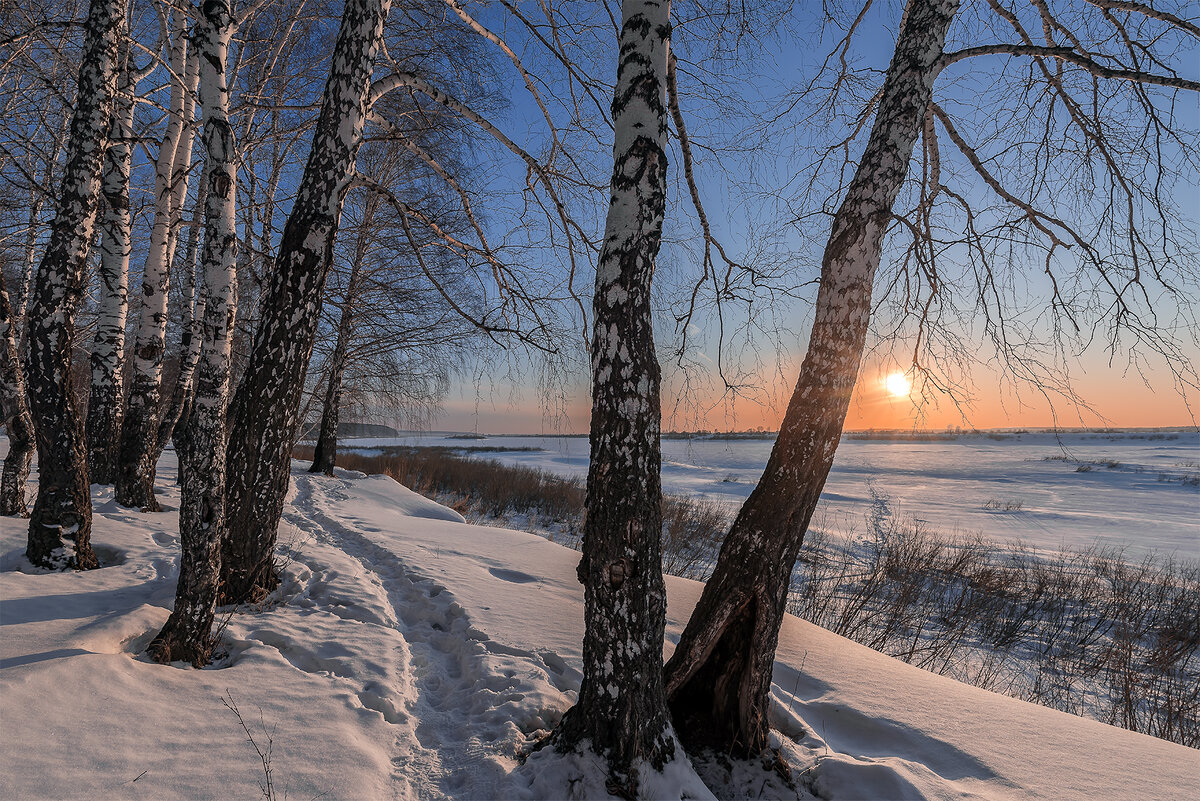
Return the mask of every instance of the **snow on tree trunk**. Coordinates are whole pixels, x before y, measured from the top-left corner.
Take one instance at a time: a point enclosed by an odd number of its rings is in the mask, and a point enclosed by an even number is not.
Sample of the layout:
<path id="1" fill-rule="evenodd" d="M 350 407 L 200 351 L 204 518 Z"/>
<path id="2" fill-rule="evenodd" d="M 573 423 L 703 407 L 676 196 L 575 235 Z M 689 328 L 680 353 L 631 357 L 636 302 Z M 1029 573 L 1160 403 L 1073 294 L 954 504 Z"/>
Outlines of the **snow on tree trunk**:
<path id="1" fill-rule="evenodd" d="M 666 705 L 661 662 L 665 620 L 665 592 L 661 566 L 660 372 L 653 341 L 650 287 L 662 232 L 666 192 L 666 72 L 670 30 L 668 2 L 624 0 L 616 89 L 612 106 L 615 134 L 611 200 L 596 278 L 592 349 L 593 399 L 583 556 L 577 572 L 585 588 L 584 675 L 577 704 L 567 713 L 554 736 L 555 747 L 566 753 L 587 744 L 608 762 L 610 789 L 629 798 L 637 795 L 640 768 L 658 770 L 675 756 L 675 737 Z"/>
<path id="2" fill-rule="evenodd" d="M 7 432 L 10 449 L 4 460 L 2 478 L 0 482 L 0 515 L 24 517 L 28 514 L 25 501 L 25 484 L 28 478 L 35 444 L 32 418 L 27 404 L 25 383 L 18 352 L 18 331 L 19 321 L 14 315 L 2 271 L 0 271 L 0 409 Z"/>
<path id="3" fill-rule="evenodd" d="M 158 509 L 153 490 L 155 472 L 154 447 L 157 442 L 159 405 L 161 400 L 162 367 L 167 320 L 169 280 L 169 250 L 173 237 L 172 229 L 179 217 L 177 206 L 186 190 L 185 177 L 190 166 L 191 138 L 188 95 L 194 94 L 199 65 L 195 58 L 188 55 L 186 10 L 181 5 L 172 12 L 173 25 L 171 99 L 167 125 L 155 164 L 155 210 L 140 296 L 140 314 L 134 340 L 132 381 L 121 436 L 114 497 L 121 505 L 150 509 Z"/>
<path id="4" fill-rule="evenodd" d="M 152 460 L 156 463 L 182 421 L 190 405 L 194 390 L 195 371 L 199 360 L 203 333 L 204 308 L 203 277 L 197 274 L 197 261 L 199 234 L 204 223 L 203 216 L 207 198 L 208 178 L 206 162 L 199 186 L 185 254 L 180 266 L 186 283 L 186 299 L 181 317 L 181 360 L 180 369 L 167 407 L 162 416 L 157 433 Z"/>
<path id="5" fill-rule="evenodd" d="M 69 382 L 76 315 L 85 290 L 87 253 L 94 227 L 108 124 L 116 90 L 118 46 L 123 34 L 126 10 L 125 0 L 92 0 L 85 28 L 75 108 L 72 117 L 62 181 L 46 250 L 38 268 L 29 307 L 29 354 L 25 375 L 38 444 L 39 490 L 30 521 L 26 555 L 35 564 L 47 567 L 89 569 L 99 566 L 90 544 L 91 504 L 81 417 Z"/>
<path id="6" fill-rule="evenodd" d="M 128 307 L 128 269 L 131 251 L 131 225 L 129 185 L 132 154 L 135 76 L 126 63 L 122 70 L 116 100 L 109 127 L 109 145 L 106 151 L 101 181 L 100 262 L 98 273 L 100 284 L 99 308 L 90 361 L 91 376 L 86 428 L 89 473 L 92 483 L 112 484 L 123 416 L 123 381 L 126 323 Z M 128 61 L 127 46 L 122 46 L 121 61 Z"/>
<path id="7" fill-rule="evenodd" d="M 290 455 L 295 442 L 298 411 L 344 197 L 350 184 L 361 140 L 374 62 L 389 4 L 388 0 L 348 0 L 345 5 L 312 145 L 297 195 L 284 228 L 279 254 L 260 303 L 259 321 L 247 365 L 231 405 L 230 469 L 228 478 L 229 530 L 223 546 L 222 600 L 238 603 L 256 598 L 278 585 L 273 553 L 289 475 Z"/>
<path id="8" fill-rule="evenodd" d="M 958 0 L 912 0 L 906 11 L 869 140 L 833 225 L 824 256 L 810 344 L 776 442 L 760 482 L 741 509 L 721 549 L 719 560 L 665 672 L 674 721 L 692 745 L 706 745 L 724 753 L 757 754 L 766 748 L 768 700 L 775 652 L 794 564 L 831 465 L 858 372 L 870 314 L 873 278 L 881 257 L 882 240 L 930 99 L 938 61 Z"/>
<path id="9" fill-rule="evenodd" d="M 225 416 L 229 392 L 230 357 L 235 307 L 237 236 L 235 220 L 236 174 L 233 131 L 228 118 L 228 89 L 225 71 L 234 24 L 228 0 L 204 0 L 193 40 L 201 61 L 200 89 L 204 121 L 204 141 L 207 155 L 204 247 L 202 257 L 205 301 L 201 355 L 196 372 L 196 390 L 193 408 L 180 441 L 181 502 L 179 523 L 182 554 L 174 611 L 147 651 L 159 662 L 187 661 L 198 667 L 208 662 L 213 648 L 212 631 L 220 573 L 221 542 L 225 528 L 225 462 L 227 443 Z"/>

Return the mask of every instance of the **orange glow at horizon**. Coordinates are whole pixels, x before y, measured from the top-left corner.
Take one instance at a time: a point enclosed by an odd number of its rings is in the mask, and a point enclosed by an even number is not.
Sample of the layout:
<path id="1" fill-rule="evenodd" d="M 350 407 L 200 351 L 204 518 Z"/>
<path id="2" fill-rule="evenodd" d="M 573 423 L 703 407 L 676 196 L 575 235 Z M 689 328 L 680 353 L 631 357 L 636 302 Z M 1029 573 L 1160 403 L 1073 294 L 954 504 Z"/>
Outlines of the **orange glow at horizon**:
<path id="1" fill-rule="evenodd" d="M 985 367 L 977 367 L 969 385 L 970 397 L 951 398 L 912 381 L 893 364 L 864 368 L 851 399 L 844 426 L 846 430 L 886 429 L 1011 428 L 1193 427 L 1198 425 L 1188 401 L 1178 393 L 1167 376 L 1160 376 L 1149 387 L 1139 376 L 1126 374 L 1120 367 L 1093 363 L 1075 378 L 1075 389 L 1090 409 L 1078 407 L 1060 398 L 1052 406 L 1036 387 L 1007 385 Z M 663 431 L 777 431 L 794 385 L 794 375 L 780 376 L 756 398 L 743 397 L 731 402 L 716 391 L 692 394 L 686 401 L 675 401 L 680 389 L 668 378 L 663 387 Z M 495 400 L 483 403 L 467 394 L 449 400 L 436 427 L 451 430 L 475 430 L 491 434 L 587 434 L 591 403 L 587 387 L 580 382 L 565 396 L 557 416 L 549 420 L 535 404 Z M 897 374 L 910 384 L 908 390 L 898 395 L 889 388 L 890 377 Z"/>
<path id="2" fill-rule="evenodd" d="M 864 369 L 852 395 L 844 426 L 845 430 L 886 429 L 1006 428 L 1141 427 L 1196 426 L 1188 402 L 1171 387 L 1149 387 L 1139 379 L 1117 374 L 1116 368 L 1094 370 L 1076 381 L 1078 392 L 1091 409 L 1079 407 L 1059 398 L 1052 404 L 1034 387 L 1012 388 L 981 369 L 975 377 L 970 397 L 953 398 L 913 382 L 899 370 L 874 370 Z M 791 389 L 784 395 L 780 386 L 773 405 L 741 400 L 730 406 L 714 396 L 705 415 L 683 412 L 673 415 L 664 403 L 663 430 L 778 430 Z"/>

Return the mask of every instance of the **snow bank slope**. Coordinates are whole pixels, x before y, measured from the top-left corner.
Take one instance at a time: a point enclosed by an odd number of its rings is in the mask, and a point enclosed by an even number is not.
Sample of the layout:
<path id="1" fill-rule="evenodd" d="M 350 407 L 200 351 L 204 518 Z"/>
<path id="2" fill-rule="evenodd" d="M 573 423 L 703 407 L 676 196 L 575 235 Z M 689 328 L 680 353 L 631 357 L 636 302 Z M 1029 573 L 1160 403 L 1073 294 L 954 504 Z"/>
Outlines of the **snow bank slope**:
<path id="1" fill-rule="evenodd" d="M 0 798 L 250 799 L 261 796 L 262 765 L 222 697 L 230 696 L 263 750 L 270 732 L 272 777 L 279 797 L 353 799 L 527 797 L 545 787 L 517 765 L 517 752 L 555 723 L 579 686 L 583 595 L 575 577 L 576 553 L 525 533 L 465 525 L 457 515 L 384 478 L 344 473 L 333 479 L 296 472 L 280 536 L 287 562 L 284 584 L 274 602 L 232 616 L 225 635 L 230 655 L 213 669 L 198 671 L 149 664 L 136 656 L 168 615 L 178 557 L 175 513 L 143 514 L 114 506 L 109 489 L 94 488 L 97 511 L 94 538 L 106 568 L 84 574 L 35 574 L 22 560 L 25 522 L 0 518 Z M 931 675 L 789 617 L 781 639 L 772 717 L 804 786 L 826 798 L 1183 798 L 1200 796 L 1200 752 L 1012 700 Z M 668 578 L 671 637 L 676 637 L 698 595 L 699 584 Z M 167 505 L 176 505 L 173 464 L 164 461 L 159 473 Z"/>

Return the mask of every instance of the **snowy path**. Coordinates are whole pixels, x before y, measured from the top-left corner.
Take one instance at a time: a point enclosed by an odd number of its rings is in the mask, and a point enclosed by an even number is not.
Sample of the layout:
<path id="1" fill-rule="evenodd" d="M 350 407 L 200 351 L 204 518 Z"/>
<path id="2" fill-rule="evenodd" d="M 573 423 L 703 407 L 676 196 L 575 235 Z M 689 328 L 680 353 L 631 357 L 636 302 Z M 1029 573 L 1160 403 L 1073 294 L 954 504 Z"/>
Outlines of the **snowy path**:
<path id="1" fill-rule="evenodd" d="M 394 645 L 387 654 L 358 654 L 357 658 L 375 664 L 378 676 L 343 680 L 362 687 L 356 691 L 364 707 L 380 712 L 396 731 L 392 773 L 396 798 L 487 797 L 513 768 L 514 746 L 549 724 L 541 715 L 521 715 L 525 695 L 542 692 L 522 674 L 533 674 L 534 683 L 551 683 L 558 691 L 577 689 L 577 683 L 562 680 L 565 666 L 555 656 L 506 647 L 471 626 L 470 620 L 447 587 L 419 574 L 395 553 L 372 540 L 369 534 L 389 534 L 345 511 L 351 502 L 341 480 L 299 473 L 293 476 L 293 493 L 284 519 L 287 524 L 353 559 L 358 565 L 348 570 L 308 555 L 306 547 L 292 552 L 304 586 L 286 588 L 280 603 L 303 605 L 342 618 L 391 629 Z M 276 646 L 299 670 L 329 672 L 330 662 L 296 642 L 268 642 L 273 636 L 262 630 L 257 639 Z"/>

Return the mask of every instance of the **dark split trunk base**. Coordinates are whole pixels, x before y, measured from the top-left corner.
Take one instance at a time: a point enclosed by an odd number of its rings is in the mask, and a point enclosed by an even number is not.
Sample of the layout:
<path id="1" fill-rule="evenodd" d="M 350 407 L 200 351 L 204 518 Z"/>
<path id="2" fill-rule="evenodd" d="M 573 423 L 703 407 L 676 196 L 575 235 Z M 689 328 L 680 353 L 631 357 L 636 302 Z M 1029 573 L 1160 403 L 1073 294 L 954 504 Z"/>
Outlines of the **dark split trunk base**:
<path id="1" fill-rule="evenodd" d="M 711 578 L 673 655 L 664 668 L 668 700 L 680 737 L 689 751 L 707 748 L 746 759 L 759 756 L 767 749 L 769 730 L 769 699 L 778 635 L 786 609 L 789 580 L 799 542 L 788 548 L 788 540 L 775 531 L 774 548 L 755 550 L 754 539 L 746 534 L 756 528 L 738 520 L 728 536 L 718 563 L 724 567 Z M 805 498 L 804 507 L 815 506 L 815 500 Z"/>
<path id="2" fill-rule="evenodd" d="M 753 710 L 750 715 L 742 716 L 740 708 L 747 684 L 755 683 L 748 674 L 751 660 L 751 643 L 761 626 L 757 613 L 757 604 L 752 598 L 735 610 L 724 630 L 719 634 L 707 660 L 693 675 L 669 696 L 668 702 L 676 729 L 687 751 L 695 753 L 707 748 L 732 756 L 747 757 L 765 749 L 767 731 L 765 710 Z M 740 725 L 746 719 L 751 725 Z"/>

